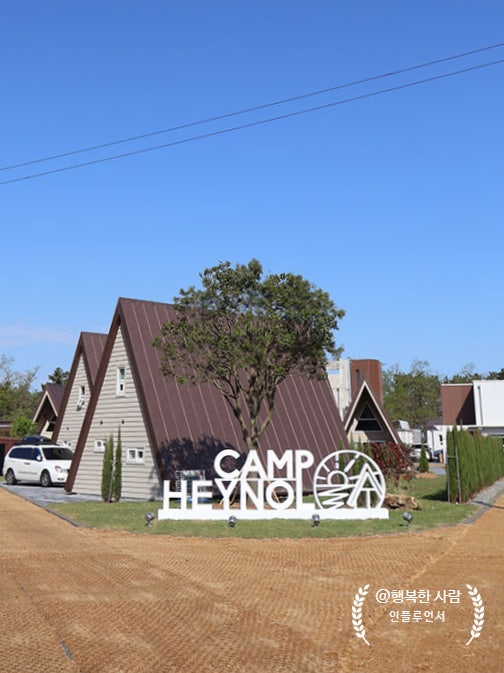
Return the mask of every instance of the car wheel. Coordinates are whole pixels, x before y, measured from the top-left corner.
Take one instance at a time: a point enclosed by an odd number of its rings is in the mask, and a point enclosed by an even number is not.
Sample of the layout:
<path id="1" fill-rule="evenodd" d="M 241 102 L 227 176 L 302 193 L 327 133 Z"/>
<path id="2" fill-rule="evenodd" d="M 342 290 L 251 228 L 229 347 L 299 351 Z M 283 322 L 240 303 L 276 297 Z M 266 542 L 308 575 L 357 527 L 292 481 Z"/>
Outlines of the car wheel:
<path id="1" fill-rule="evenodd" d="M 5 476 L 5 480 L 8 485 L 15 485 L 17 482 L 15 475 L 12 469 L 8 469 L 8 470 Z"/>
<path id="2" fill-rule="evenodd" d="M 40 482 L 43 487 L 48 487 L 52 485 L 52 481 L 50 476 L 48 472 L 45 470 L 41 473 Z"/>

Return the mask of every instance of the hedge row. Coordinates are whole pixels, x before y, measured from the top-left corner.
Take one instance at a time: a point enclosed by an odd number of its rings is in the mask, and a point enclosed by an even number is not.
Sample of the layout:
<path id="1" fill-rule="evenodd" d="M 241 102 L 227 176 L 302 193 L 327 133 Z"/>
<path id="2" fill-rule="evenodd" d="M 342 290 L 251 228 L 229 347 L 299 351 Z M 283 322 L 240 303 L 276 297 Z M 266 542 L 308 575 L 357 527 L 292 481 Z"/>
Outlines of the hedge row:
<path id="1" fill-rule="evenodd" d="M 447 486 L 449 501 L 462 503 L 466 502 L 476 493 L 483 488 L 490 485 L 504 476 L 504 456 L 503 441 L 501 437 L 487 436 L 458 429 L 455 427 L 447 433 Z"/>

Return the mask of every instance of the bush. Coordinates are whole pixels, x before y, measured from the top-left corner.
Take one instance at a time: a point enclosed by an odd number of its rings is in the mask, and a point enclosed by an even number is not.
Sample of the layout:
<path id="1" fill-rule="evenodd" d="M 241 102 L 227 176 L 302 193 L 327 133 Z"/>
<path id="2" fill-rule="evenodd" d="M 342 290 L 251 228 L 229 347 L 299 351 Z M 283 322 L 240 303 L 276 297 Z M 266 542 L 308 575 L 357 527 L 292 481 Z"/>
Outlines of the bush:
<path id="1" fill-rule="evenodd" d="M 421 448 L 420 458 L 419 462 L 418 471 L 421 473 L 425 473 L 429 472 L 429 463 L 424 445 L 422 445 Z"/>
<path id="2" fill-rule="evenodd" d="M 504 476 L 504 453 L 501 437 L 483 436 L 479 433 L 473 433 L 455 428 L 447 433 L 447 454 L 446 458 L 447 476 L 447 488 L 450 501 L 462 503 L 468 501 L 475 493 Z"/>
<path id="3" fill-rule="evenodd" d="M 121 432 L 119 427 L 118 433 L 117 444 L 114 463 L 113 478 L 113 484 L 112 488 L 113 496 L 115 502 L 119 502 L 121 497 L 122 485 L 122 453 Z"/>
<path id="4" fill-rule="evenodd" d="M 113 474 L 114 452 L 114 441 L 112 435 L 111 435 L 106 443 L 103 459 L 101 494 L 104 502 L 111 502 L 112 498 L 112 484 Z"/>
<path id="5" fill-rule="evenodd" d="M 18 415 L 13 422 L 10 433 L 14 437 L 21 437 L 33 434 L 36 430 L 36 424 L 29 418 L 23 415 Z"/>
<path id="6" fill-rule="evenodd" d="M 379 443 L 372 443 L 369 445 L 370 455 L 380 468 L 386 481 L 393 481 L 397 487 L 401 478 L 408 480 L 412 478 L 414 474 L 413 463 L 409 451 L 403 445 L 390 443 L 383 444 Z"/>

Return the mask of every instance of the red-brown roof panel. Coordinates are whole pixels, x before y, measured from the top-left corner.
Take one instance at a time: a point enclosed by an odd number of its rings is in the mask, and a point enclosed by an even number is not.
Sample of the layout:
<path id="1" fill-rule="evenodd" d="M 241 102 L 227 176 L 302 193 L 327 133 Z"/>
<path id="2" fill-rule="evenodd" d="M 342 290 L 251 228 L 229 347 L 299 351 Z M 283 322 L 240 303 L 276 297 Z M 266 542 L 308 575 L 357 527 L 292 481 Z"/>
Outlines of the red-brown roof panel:
<path id="1" fill-rule="evenodd" d="M 209 384 L 195 385 L 175 383 L 161 374 L 161 352 L 152 345 L 153 339 L 159 334 L 163 323 L 175 317 L 174 306 L 162 303 L 120 298 L 112 325 L 117 323 L 122 329 L 152 445 L 164 478 L 172 478 L 176 469 L 212 469 L 214 455 L 225 446 L 245 453 L 246 447 L 239 425 L 230 408 L 218 390 Z M 261 446 L 281 453 L 286 449 L 309 448 L 317 458 L 348 444 L 338 410 L 328 382 L 311 380 L 305 377 L 290 377 L 279 386 L 273 420 L 263 436 Z M 106 352 L 111 352 L 110 343 Z"/>

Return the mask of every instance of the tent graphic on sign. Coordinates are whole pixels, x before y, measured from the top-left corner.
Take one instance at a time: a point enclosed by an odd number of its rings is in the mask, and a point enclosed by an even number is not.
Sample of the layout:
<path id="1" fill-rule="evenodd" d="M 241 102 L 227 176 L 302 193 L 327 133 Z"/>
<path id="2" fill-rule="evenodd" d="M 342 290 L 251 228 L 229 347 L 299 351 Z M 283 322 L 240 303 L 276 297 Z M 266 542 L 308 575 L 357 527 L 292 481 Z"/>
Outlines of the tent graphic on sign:
<path id="1" fill-rule="evenodd" d="M 360 508 L 371 509 L 381 507 L 385 494 L 385 485 L 382 473 L 375 462 L 368 456 L 358 451 L 342 450 L 329 455 L 319 465 L 314 476 L 313 485 L 315 500 L 318 506 L 323 509 L 348 508 Z M 353 473 L 358 469 L 357 475 Z"/>

